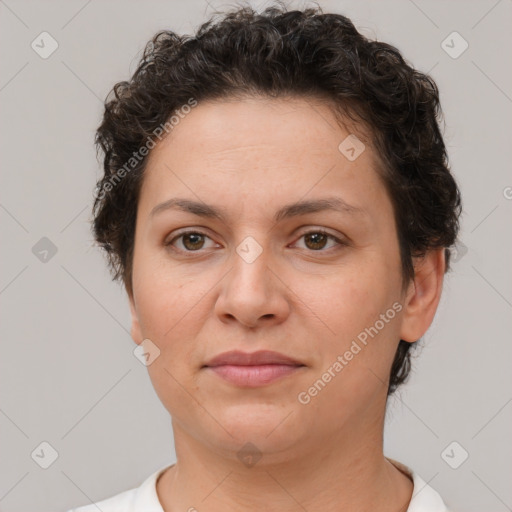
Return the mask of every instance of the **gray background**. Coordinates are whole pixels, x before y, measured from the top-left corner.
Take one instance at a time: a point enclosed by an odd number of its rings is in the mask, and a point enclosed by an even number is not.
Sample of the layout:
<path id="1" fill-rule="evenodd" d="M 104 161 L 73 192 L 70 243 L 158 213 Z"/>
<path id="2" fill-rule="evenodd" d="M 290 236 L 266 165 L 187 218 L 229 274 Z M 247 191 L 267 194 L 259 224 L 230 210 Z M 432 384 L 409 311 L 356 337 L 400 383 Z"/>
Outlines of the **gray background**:
<path id="1" fill-rule="evenodd" d="M 145 368 L 133 355 L 128 304 L 121 287 L 111 282 L 100 250 L 94 247 L 89 227 L 92 192 L 99 171 L 92 140 L 103 111 L 102 101 L 115 82 L 130 78 L 146 41 L 160 28 L 189 33 L 213 11 L 205 1 L 31 1 L 0 0 L 0 100 L 2 116 L 0 212 L 3 262 L 0 273 L 2 325 L 0 428 L 1 432 L 0 511 L 57 511 L 102 499 L 139 484 L 156 469 L 174 460 L 170 418 L 154 393 Z M 512 419 L 510 375 L 512 312 L 510 219 L 512 207 L 511 143 L 512 75 L 510 65 L 512 0 L 451 1 L 319 1 L 324 10 L 347 14 L 365 35 L 395 44 L 419 70 L 430 71 L 440 88 L 446 123 L 445 134 L 453 171 L 462 189 L 464 208 L 459 256 L 452 273 L 447 276 L 442 301 L 409 384 L 389 403 L 385 440 L 386 454 L 411 466 L 441 494 L 454 511 L 512 511 L 510 424 Z M 60 46 L 48 59 L 42 59 L 30 46 L 42 31 L 48 31 Z M 456 59 L 447 54 L 440 43 L 455 30 L 470 44 L 467 50 Z M 58 452 L 58 459 L 47 469 L 42 469 L 30 455 L 45 440 Z M 55 255 L 34 254 L 33 247 L 45 236 L 58 248 Z M 456 469 L 449 467 L 462 459 L 465 449 L 470 457 Z M 210 0 L 217 9 L 230 4 Z M 460 50 L 460 41 L 449 44 Z M 458 445 L 444 451 L 454 440 Z"/>

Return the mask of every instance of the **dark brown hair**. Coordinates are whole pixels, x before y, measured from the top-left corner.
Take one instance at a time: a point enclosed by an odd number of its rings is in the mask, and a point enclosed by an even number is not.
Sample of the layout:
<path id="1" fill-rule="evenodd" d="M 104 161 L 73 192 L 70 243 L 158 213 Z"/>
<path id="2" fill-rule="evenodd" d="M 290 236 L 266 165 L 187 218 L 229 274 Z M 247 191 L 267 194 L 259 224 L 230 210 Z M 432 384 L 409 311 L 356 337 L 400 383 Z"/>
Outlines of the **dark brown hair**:
<path id="1" fill-rule="evenodd" d="M 200 27 L 195 35 L 180 36 L 168 30 L 158 32 L 147 44 L 139 65 L 130 80 L 116 83 L 106 100 L 103 120 L 96 133 L 97 148 L 103 152 L 104 176 L 98 181 L 93 210 L 93 230 L 96 241 L 105 249 L 113 279 L 122 278 L 128 293 L 132 294 L 132 262 L 138 197 L 148 156 L 141 157 L 140 148 L 150 143 L 175 114 L 192 99 L 197 102 L 247 95 L 274 97 L 295 96 L 328 100 L 334 109 L 369 127 L 372 144 L 383 163 L 380 173 L 393 204 L 405 285 L 414 277 L 413 257 L 424 255 L 428 249 L 444 247 L 448 269 L 451 247 L 456 241 L 461 204 L 459 190 L 448 168 L 447 154 L 438 123 L 441 115 L 438 90 L 432 78 L 412 68 L 396 48 L 386 43 L 370 40 L 359 33 L 348 18 L 339 14 L 326 14 L 318 7 L 290 11 L 279 3 L 258 13 L 247 5 L 226 13 L 219 19 L 215 15 Z M 388 391 L 390 395 L 407 377 L 410 370 L 410 343 L 401 339 L 391 369 Z"/>

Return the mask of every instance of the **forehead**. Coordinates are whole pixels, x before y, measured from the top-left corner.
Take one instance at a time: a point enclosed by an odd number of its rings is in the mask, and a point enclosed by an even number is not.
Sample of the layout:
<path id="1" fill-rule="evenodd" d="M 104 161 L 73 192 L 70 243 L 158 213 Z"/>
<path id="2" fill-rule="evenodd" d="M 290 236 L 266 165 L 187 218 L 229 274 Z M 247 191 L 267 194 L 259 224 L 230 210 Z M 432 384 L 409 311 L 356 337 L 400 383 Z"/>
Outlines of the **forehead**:
<path id="1" fill-rule="evenodd" d="M 257 98 L 245 98 L 200 102 L 179 120 L 168 136 L 153 149 L 148 158 L 139 206 L 149 212 L 151 204 L 164 201 L 174 192 L 210 203 L 213 197 L 220 199 L 216 203 L 253 200 L 261 206 L 269 205 L 274 199 L 279 203 L 288 203 L 290 199 L 309 198 L 339 191 L 348 203 L 360 202 L 363 194 L 370 201 L 386 193 L 377 173 L 377 162 L 367 134 L 360 125 L 347 122 L 342 126 L 329 105 L 314 99 L 295 98 L 279 99 Z"/>
<path id="2" fill-rule="evenodd" d="M 284 98 L 247 97 L 239 99 L 231 98 L 201 102 L 180 118 L 174 117 L 176 122 L 169 136 L 154 149 L 150 158 L 154 159 L 171 145 L 173 152 L 183 158 L 185 152 L 194 149 L 202 153 L 207 152 L 213 156 L 218 155 L 227 159 L 230 152 L 236 159 L 251 159 L 260 149 L 271 148 L 276 152 L 276 156 L 298 159 L 304 152 L 308 156 L 320 155 L 327 151 L 339 155 L 339 143 L 348 135 L 352 134 L 364 142 L 365 146 L 369 145 L 368 129 L 364 128 L 362 124 L 335 115 L 333 105 L 315 98 L 291 97 Z"/>

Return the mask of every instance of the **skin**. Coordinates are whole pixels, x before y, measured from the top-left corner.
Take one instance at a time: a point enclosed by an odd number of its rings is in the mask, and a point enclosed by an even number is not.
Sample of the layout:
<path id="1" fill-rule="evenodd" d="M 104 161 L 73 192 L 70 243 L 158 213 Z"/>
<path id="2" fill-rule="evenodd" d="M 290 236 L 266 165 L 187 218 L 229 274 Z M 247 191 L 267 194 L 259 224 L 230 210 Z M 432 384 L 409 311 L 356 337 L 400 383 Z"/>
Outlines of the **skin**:
<path id="1" fill-rule="evenodd" d="M 250 98 L 199 103 L 150 154 L 138 205 L 133 266 L 133 295 L 129 295 L 132 318 L 132 337 L 137 344 L 149 338 L 161 352 L 147 370 L 160 400 L 172 416 L 177 461 L 157 482 L 157 493 L 165 511 L 203 510 L 334 511 L 407 510 L 413 488 L 411 480 L 384 457 L 382 439 L 389 370 L 400 338 L 412 342 L 422 337 L 432 321 L 440 299 L 445 265 L 443 250 L 433 250 L 415 263 L 416 278 L 403 288 L 399 249 L 391 202 L 377 171 L 377 156 L 366 138 L 366 148 L 355 161 L 349 161 L 337 148 L 350 132 L 338 124 L 328 106 L 312 99 L 276 99 Z M 233 349 L 251 352 L 264 349 L 277 351 L 301 361 L 305 366 L 290 376 L 251 390 L 233 385 L 201 367 L 213 356 Z M 397 301 L 403 308 L 308 404 L 299 403 L 297 394 L 308 390 L 365 329 L 373 325 Z M 303 199 L 317 199 L 335 195 L 364 213 L 321 211 L 274 222 L 274 214 L 282 206 Z M 172 208 L 151 216 L 154 207 L 177 196 L 225 208 L 224 222 Z M 249 264 L 235 250 L 248 235 L 259 243 L 263 252 Z M 262 457 L 250 467 L 242 463 L 236 454 L 249 441 Z M 322 228 L 345 243 L 341 246 L 332 238 L 313 242 L 303 235 Z M 205 238 L 177 237 L 182 227 L 205 233 Z"/>

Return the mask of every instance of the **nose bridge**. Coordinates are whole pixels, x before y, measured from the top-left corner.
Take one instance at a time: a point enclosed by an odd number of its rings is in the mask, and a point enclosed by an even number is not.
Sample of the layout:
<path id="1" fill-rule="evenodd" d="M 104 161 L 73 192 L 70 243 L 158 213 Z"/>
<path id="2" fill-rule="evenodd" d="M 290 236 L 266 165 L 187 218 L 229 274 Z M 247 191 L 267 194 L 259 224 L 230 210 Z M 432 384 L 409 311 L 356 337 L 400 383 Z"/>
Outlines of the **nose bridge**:
<path id="1" fill-rule="evenodd" d="M 278 279 L 277 282 L 272 269 L 272 259 L 271 250 L 268 243 L 261 244 L 257 241 L 255 236 L 246 236 L 236 247 L 232 257 L 232 268 L 226 277 L 225 283 L 221 290 L 217 305 L 217 313 L 224 317 L 233 317 L 243 324 L 255 326 L 260 318 L 277 317 L 282 317 L 286 310 L 286 299 L 281 292 Z"/>
<path id="2" fill-rule="evenodd" d="M 238 286 L 245 288 L 248 292 L 255 293 L 265 294 L 268 283 L 268 274 L 270 271 L 268 267 L 271 258 L 270 249 L 268 243 L 264 242 L 261 245 L 254 236 L 249 235 L 244 238 L 236 247 L 233 257 L 233 266 L 232 279 L 236 280 Z M 261 235 L 258 237 L 261 242 Z"/>

